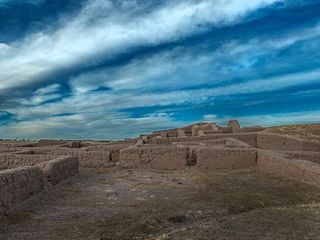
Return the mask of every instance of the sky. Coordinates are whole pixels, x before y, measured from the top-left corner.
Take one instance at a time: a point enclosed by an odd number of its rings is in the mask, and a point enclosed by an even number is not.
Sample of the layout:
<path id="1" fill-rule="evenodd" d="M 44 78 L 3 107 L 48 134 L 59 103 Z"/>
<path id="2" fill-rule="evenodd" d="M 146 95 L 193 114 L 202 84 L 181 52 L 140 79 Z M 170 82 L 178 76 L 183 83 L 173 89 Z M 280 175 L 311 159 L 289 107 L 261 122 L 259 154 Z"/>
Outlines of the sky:
<path id="1" fill-rule="evenodd" d="M 266 126 L 296 123 L 320 122 L 320 0 L 126 0 L 0 0 L 0 138 L 51 139 L 120 139 L 158 130 L 177 127 L 200 121 L 215 122 L 224 126 L 229 119 L 238 119 L 243 126 L 258 125 Z"/>

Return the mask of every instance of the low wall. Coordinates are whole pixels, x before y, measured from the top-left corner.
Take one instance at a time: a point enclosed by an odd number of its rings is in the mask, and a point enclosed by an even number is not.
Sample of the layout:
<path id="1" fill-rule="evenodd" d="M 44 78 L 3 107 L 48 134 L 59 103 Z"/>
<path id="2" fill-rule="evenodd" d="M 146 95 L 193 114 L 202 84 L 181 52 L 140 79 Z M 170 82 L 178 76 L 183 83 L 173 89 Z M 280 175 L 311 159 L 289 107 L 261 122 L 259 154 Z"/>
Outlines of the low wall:
<path id="1" fill-rule="evenodd" d="M 59 183 L 78 173 L 78 161 L 75 157 L 61 157 L 53 160 L 47 161 L 37 164 L 34 166 L 27 166 L 11 169 L 0 171 L 0 214 L 5 213 L 11 209 L 19 203 L 23 201 L 32 195 L 38 193 L 45 186 L 49 183 L 54 185 Z M 26 160 L 24 163 L 25 164 L 29 163 Z"/>
<path id="2" fill-rule="evenodd" d="M 49 183 L 54 184 L 54 185 L 59 183 L 78 173 L 79 168 L 78 164 L 78 160 L 76 158 L 67 156 L 68 157 L 62 157 L 40 164 L 39 165 L 39 166 L 43 172 L 44 175 Z"/>
<path id="3" fill-rule="evenodd" d="M 135 143 L 108 143 L 110 144 L 106 144 L 96 145 L 88 146 L 81 148 L 81 150 L 90 151 L 116 151 L 121 149 L 126 148 L 134 144 Z"/>
<path id="4" fill-rule="evenodd" d="M 281 151 L 281 153 L 283 153 L 290 157 L 294 159 L 298 159 L 311 161 L 316 163 L 320 164 L 320 152 L 304 151 L 289 151 L 285 152 Z"/>
<path id="5" fill-rule="evenodd" d="M 36 145 L 39 147 L 48 146 L 54 146 L 59 145 L 68 144 L 68 141 L 58 140 L 53 140 L 42 139 L 41 141 L 40 139 Z"/>
<path id="6" fill-rule="evenodd" d="M 237 133 L 243 133 L 256 132 L 260 132 L 266 129 L 264 128 L 263 128 L 260 126 L 255 126 L 251 127 L 246 127 L 233 130 Z"/>
<path id="7" fill-rule="evenodd" d="M 51 155 L 56 157 L 63 156 L 72 156 L 78 159 L 79 161 L 80 166 L 85 167 L 109 167 L 113 165 L 111 161 L 110 152 L 108 151 L 86 151 L 81 149 L 59 148 L 38 148 L 33 150 L 36 154 L 44 154 Z"/>
<path id="8" fill-rule="evenodd" d="M 214 140 L 224 138 L 234 138 L 244 142 L 248 144 L 252 147 L 257 147 L 257 133 L 231 133 L 227 134 L 220 134 L 210 135 L 198 137 L 184 137 L 178 138 L 180 137 L 174 138 L 153 138 L 148 141 L 148 143 L 152 144 L 156 144 L 163 145 L 170 144 L 174 142 L 192 142 L 197 141 Z"/>
<path id="9" fill-rule="evenodd" d="M 50 155 L 46 155 L 26 154 L 22 155 L 20 154 L 0 154 L 0 170 L 9 169 L 25 166 L 33 166 L 40 163 L 54 159 L 54 156 Z"/>
<path id="10" fill-rule="evenodd" d="M 24 149 L 25 148 L 13 146 L 4 146 L 0 145 L 0 153 L 8 153 L 20 151 Z"/>
<path id="11" fill-rule="evenodd" d="M 257 133 L 257 147 L 261 149 L 270 150 L 274 150 L 295 151 L 320 151 L 320 142 L 315 140 L 306 140 L 293 137 L 280 134 L 266 133 Z"/>
<path id="12" fill-rule="evenodd" d="M 227 170 L 244 168 L 256 165 L 257 151 L 252 149 L 238 149 L 218 148 L 198 147 L 194 149 L 194 152 L 198 168 L 202 169 L 215 170 Z"/>
<path id="13" fill-rule="evenodd" d="M 320 187 L 320 165 L 316 163 L 310 162 L 312 161 L 298 160 L 288 158 L 283 154 L 275 153 L 275 152 L 259 150 L 257 163 L 259 168 L 264 171 L 268 172 L 284 177 L 293 179 L 311 184 Z"/>
<path id="14" fill-rule="evenodd" d="M 244 142 L 234 138 L 227 138 L 225 139 L 226 143 L 226 146 L 229 148 L 253 148 L 250 145 Z"/>
<path id="15" fill-rule="evenodd" d="M 224 146 L 226 143 L 226 139 L 217 139 L 215 140 L 208 140 L 196 141 L 180 142 L 173 142 L 172 145 L 187 145 L 185 146 L 192 145 L 209 146 Z"/>
<path id="16" fill-rule="evenodd" d="M 35 166 L 33 167 L 25 167 L 7 170 L 4 171 L 0 171 L 0 214 L 6 213 L 8 211 L 19 203 L 28 198 L 32 195 L 39 192 L 44 186 L 45 182 L 44 178 L 43 173 L 39 167 Z"/>
<path id="17" fill-rule="evenodd" d="M 120 150 L 120 166 L 126 168 L 150 167 L 157 169 L 168 169 L 166 170 L 175 169 L 183 169 L 186 167 L 187 163 L 188 150 L 186 147 L 172 146 L 159 146 L 157 147 L 131 147 L 124 149 Z"/>

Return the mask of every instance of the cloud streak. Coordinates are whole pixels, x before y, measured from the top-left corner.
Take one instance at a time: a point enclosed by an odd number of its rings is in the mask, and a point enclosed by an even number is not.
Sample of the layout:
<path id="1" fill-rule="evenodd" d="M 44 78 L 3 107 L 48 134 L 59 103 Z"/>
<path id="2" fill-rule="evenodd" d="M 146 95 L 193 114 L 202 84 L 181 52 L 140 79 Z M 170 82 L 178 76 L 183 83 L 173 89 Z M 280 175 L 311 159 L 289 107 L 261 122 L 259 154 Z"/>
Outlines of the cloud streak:
<path id="1" fill-rule="evenodd" d="M 320 40 L 320 18 L 317 11 L 320 5 L 310 1 L 292 3 L 288 1 L 266 0 L 241 1 L 237 0 L 169 1 L 154 2 L 93 0 L 81 2 L 82 8 L 78 11 L 63 12 L 51 27 L 29 32 L 23 37 L 10 42 L 0 43 L 0 120 L 3 124 L 0 128 L 0 132 L 4 137 L 43 138 L 74 138 L 117 139 L 159 129 L 174 127 L 196 121 L 209 120 L 226 121 L 228 117 L 238 118 L 248 125 L 256 125 L 259 118 L 264 118 L 260 123 L 266 125 L 290 122 L 316 121 L 319 112 L 315 103 L 319 99 L 320 83 Z"/>
<path id="2" fill-rule="evenodd" d="M 171 3 L 142 16 L 134 16 L 134 10 L 121 12 L 117 11 L 111 1 L 103 0 L 95 0 L 89 2 L 77 16 L 71 20 L 67 18 L 61 22 L 61 28 L 51 32 L 42 32 L 33 34 L 22 40 L 8 45 L 2 45 L 5 51 L 0 52 L 1 69 L 0 82 L 0 91 L 9 88 L 19 87 L 46 76 L 51 72 L 81 65 L 90 65 L 90 58 L 111 58 L 134 47 L 160 44 L 176 40 L 204 31 L 209 27 L 231 24 L 239 19 L 249 12 L 257 8 L 279 2 L 275 0 L 258 0 L 248 1 L 244 3 L 237 0 L 227 1 L 202 1 L 198 2 L 190 1 L 179 2 L 175 4 Z M 92 17 L 104 11 L 111 13 L 96 19 Z"/>

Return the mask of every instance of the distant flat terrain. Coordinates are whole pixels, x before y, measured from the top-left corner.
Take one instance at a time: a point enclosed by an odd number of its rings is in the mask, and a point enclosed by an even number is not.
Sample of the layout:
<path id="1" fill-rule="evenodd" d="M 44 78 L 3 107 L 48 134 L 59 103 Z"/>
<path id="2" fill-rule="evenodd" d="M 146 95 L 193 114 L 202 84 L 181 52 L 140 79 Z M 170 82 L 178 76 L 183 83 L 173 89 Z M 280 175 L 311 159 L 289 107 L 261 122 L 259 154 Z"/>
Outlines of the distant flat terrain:
<path id="1" fill-rule="evenodd" d="M 320 140 L 320 124 L 296 124 L 292 125 L 289 125 L 277 126 L 269 128 L 266 131 L 274 133 L 284 134 L 307 139 Z"/>

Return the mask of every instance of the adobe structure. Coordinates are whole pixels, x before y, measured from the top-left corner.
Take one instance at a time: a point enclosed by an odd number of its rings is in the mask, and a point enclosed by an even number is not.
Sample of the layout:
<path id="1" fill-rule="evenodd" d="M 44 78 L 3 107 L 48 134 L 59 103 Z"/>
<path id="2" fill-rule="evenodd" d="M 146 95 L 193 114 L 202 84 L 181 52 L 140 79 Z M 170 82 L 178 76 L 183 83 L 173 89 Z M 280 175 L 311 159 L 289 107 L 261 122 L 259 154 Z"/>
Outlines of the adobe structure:
<path id="1" fill-rule="evenodd" d="M 78 173 L 78 163 L 81 167 L 94 168 L 107 168 L 111 167 L 130 168 L 148 168 L 166 170 L 184 169 L 190 167 L 194 167 L 204 170 L 217 171 L 238 169 L 256 166 L 262 170 L 315 185 L 320 187 L 320 142 L 315 140 L 308 140 L 300 139 L 289 136 L 265 132 L 263 127 L 258 126 L 242 128 L 237 120 L 230 120 L 225 128 L 213 123 L 198 123 L 180 128 L 154 132 L 147 135 L 142 135 L 137 139 L 128 139 L 124 141 L 106 143 L 57 141 L 51 140 L 42 140 L 36 143 L 22 145 L 12 144 L 2 144 L 0 158 L 0 213 L 4 213 L 33 194 L 37 193 L 45 186 L 56 184 Z"/>
<path id="2" fill-rule="evenodd" d="M 142 135 L 136 139 L 127 139 L 123 141 L 111 142 L 95 142 L 85 141 L 79 142 L 44 140 L 28 143 L 4 143 L 0 145 L 0 216 L 6 214 L 31 196 L 51 187 L 77 174 L 80 168 L 113 169 L 144 169 L 167 170 L 181 170 L 193 168 L 206 172 L 216 172 L 243 169 L 252 167 L 286 178 L 295 180 L 320 187 L 320 141 L 302 139 L 281 134 L 276 134 L 268 132 L 263 128 L 259 126 L 241 128 L 238 120 L 230 120 L 225 128 L 213 123 L 198 123 L 180 128 L 154 132 L 150 134 Z"/>

